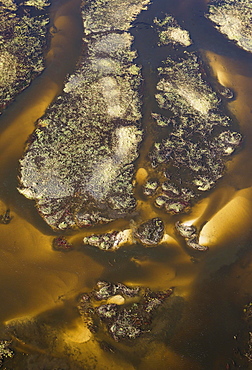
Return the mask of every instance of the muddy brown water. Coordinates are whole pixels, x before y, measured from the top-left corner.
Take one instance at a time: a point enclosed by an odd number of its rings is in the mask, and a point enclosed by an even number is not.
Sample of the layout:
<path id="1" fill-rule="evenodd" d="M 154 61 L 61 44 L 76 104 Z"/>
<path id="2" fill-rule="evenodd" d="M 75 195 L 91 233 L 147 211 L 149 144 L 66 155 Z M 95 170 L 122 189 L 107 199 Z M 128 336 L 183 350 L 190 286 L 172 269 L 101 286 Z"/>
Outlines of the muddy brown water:
<path id="1" fill-rule="evenodd" d="M 54 23 L 58 31 L 53 37 L 46 55 L 47 68 L 16 100 L 1 117 L 0 158 L 1 189 L 0 214 L 10 207 L 13 218 L 9 225 L 0 225 L 0 295 L 1 299 L 0 314 L 1 325 L 0 338 L 5 336 L 5 325 L 19 325 L 35 318 L 39 324 L 50 327 L 48 334 L 43 334 L 44 342 L 50 342 L 50 333 L 54 333 L 59 342 L 56 352 L 49 354 L 55 359 L 49 366 L 29 368 L 61 369 L 61 357 L 70 359 L 72 369 L 79 369 L 79 361 L 84 361 L 83 369 L 175 369 L 189 370 L 206 369 L 249 368 L 246 362 L 233 351 L 245 344 L 238 339 L 247 328 L 242 320 L 243 306 L 252 299 L 252 255 L 251 251 L 252 223 L 252 56 L 236 47 L 217 32 L 203 16 L 206 1 L 181 0 L 177 1 L 154 0 L 147 11 L 142 13 L 133 25 L 132 32 L 139 55 L 137 62 L 143 66 L 144 81 L 143 92 L 143 119 L 146 135 L 137 164 L 136 180 L 137 214 L 132 218 L 144 220 L 161 215 L 166 225 L 167 241 L 158 247 L 143 249 L 140 245 L 130 246 L 115 253 L 104 252 L 81 246 L 81 239 L 90 232 L 72 232 L 67 235 L 76 248 L 68 253 L 54 251 L 51 246 L 55 234 L 38 215 L 33 203 L 17 192 L 18 161 L 22 156 L 25 141 L 34 128 L 34 124 L 61 90 L 66 75 L 72 72 L 81 52 L 82 25 L 78 0 L 56 1 L 51 10 L 51 27 Z M 142 183 L 150 170 L 146 163 L 146 155 L 155 136 L 150 118 L 150 112 L 155 105 L 153 96 L 157 79 L 155 69 L 171 50 L 167 47 L 155 48 L 155 35 L 150 25 L 153 18 L 170 12 L 190 31 L 195 43 L 193 47 L 198 50 L 208 66 L 209 81 L 229 87 L 235 92 L 235 99 L 227 104 L 227 108 L 231 113 L 244 136 L 243 148 L 228 164 L 226 173 L 213 190 L 194 207 L 191 213 L 180 218 L 161 214 L 141 197 L 138 185 Z M 168 315 L 176 319 L 176 325 L 167 324 L 162 340 L 159 336 L 146 346 L 144 342 L 128 348 L 118 344 L 116 352 L 108 353 L 101 349 L 83 326 L 75 308 L 76 298 L 81 292 L 91 290 L 99 279 L 147 287 L 157 290 L 175 286 L 175 296 L 179 303 L 162 312 L 164 324 Z M 24 369 L 26 365 L 21 353 L 36 359 L 49 351 L 35 338 L 38 334 L 32 325 L 25 324 L 15 344 L 17 355 L 11 360 L 6 361 L 6 369 Z M 174 224 L 179 218 L 199 225 L 206 222 L 199 241 L 209 246 L 209 251 L 204 254 L 189 251 L 175 233 Z M 129 224 L 130 220 L 119 220 L 110 225 L 94 228 L 91 232 L 103 232 L 115 228 L 119 230 Z M 67 351 L 62 343 L 68 343 Z"/>

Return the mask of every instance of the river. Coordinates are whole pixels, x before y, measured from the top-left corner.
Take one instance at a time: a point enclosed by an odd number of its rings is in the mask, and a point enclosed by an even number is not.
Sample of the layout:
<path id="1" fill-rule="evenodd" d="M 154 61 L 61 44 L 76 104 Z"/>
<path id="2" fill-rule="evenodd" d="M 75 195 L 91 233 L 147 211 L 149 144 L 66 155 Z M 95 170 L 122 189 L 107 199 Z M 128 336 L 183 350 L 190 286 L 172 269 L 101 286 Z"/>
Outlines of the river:
<path id="1" fill-rule="evenodd" d="M 147 11 L 142 12 L 130 32 L 135 36 L 134 46 L 138 51 L 137 63 L 143 66 L 143 126 L 146 133 L 136 165 L 136 177 L 137 219 L 144 220 L 159 216 L 163 219 L 168 236 L 165 243 L 155 247 L 141 248 L 138 244 L 115 252 L 106 252 L 89 247 L 83 248 L 81 241 L 85 235 L 123 228 L 129 224 L 129 220 L 123 219 L 115 221 L 109 226 L 96 226 L 90 231 L 67 231 L 63 233 L 75 248 L 69 252 L 60 252 L 52 249 L 52 241 L 59 233 L 53 231 L 38 214 L 33 201 L 27 199 L 18 192 L 19 159 L 23 156 L 25 142 L 34 129 L 34 124 L 43 114 L 52 101 L 61 93 L 66 76 L 72 72 L 85 46 L 82 42 L 83 30 L 79 0 L 58 1 L 50 8 L 51 30 L 56 29 L 46 53 L 46 69 L 6 110 L 0 119 L 0 154 L 1 160 L 0 215 L 9 209 L 13 218 L 8 225 L 0 224 L 1 241 L 0 256 L 0 295 L 2 302 L 0 309 L 1 331 L 0 339 L 11 335 L 15 357 L 5 360 L 4 369 L 144 369 L 195 370 L 249 368 L 244 356 L 238 354 L 246 348 L 247 328 L 243 316 L 243 307 L 251 301 L 252 287 L 252 252 L 251 248 L 252 190 L 251 182 L 252 104 L 252 56 L 229 42 L 204 20 L 203 14 L 207 1 L 193 0 L 166 1 L 154 0 Z M 164 214 L 141 195 L 140 186 L 145 180 L 149 171 L 145 156 L 153 142 L 153 133 L 149 116 L 155 102 L 153 97 L 157 76 L 155 69 L 165 57 L 167 48 L 154 49 L 155 35 L 150 25 L 153 18 L 162 13 L 172 13 L 191 34 L 197 49 L 208 68 L 208 78 L 213 85 L 219 83 L 232 89 L 236 98 L 225 104 L 244 137 L 242 148 L 228 163 L 225 174 L 213 189 L 194 206 L 191 212 L 180 217 Z M 154 290 L 164 290 L 170 287 L 175 287 L 172 303 L 161 311 L 160 329 L 151 340 L 139 339 L 136 345 L 115 344 L 113 351 L 105 351 L 84 326 L 77 310 L 77 296 L 83 292 L 91 291 L 98 280 L 119 281 L 127 285 L 148 287 Z M 174 230 L 174 222 L 181 219 L 185 222 L 193 222 L 198 226 L 205 225 L 201 232 L 199 241 L 210 248 L 206 253 L 188 250 Z"/>

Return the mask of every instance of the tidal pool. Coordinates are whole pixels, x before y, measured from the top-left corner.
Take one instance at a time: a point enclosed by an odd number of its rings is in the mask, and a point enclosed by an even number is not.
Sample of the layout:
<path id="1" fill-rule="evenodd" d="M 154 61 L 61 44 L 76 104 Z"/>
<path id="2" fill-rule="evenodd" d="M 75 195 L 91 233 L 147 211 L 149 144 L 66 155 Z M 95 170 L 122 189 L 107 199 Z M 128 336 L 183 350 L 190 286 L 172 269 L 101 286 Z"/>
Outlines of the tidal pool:
<path id="1" fill-rule="evenodd" d="M 2 87 L 0 126 L 0 216 L 0 267 L 2 303 L 0 307 L 0 360 L 3 369 L 109 369 L 156 369 L 186 370 L 251 369 L 251 350 L 252 252 L 251 248 L 252 190 L 251 152 L 252 54 L 240 44 L 229 40 L 216 23 L 219 18 L 209 19 L 208 10 L 221 5 L 217 1 L 189 0 L 137 0 L 133 1 L 121 0 L 82 2 L 78 0 L 55 0 L 50 4 L 40 0 L 13 3 L 9 0 L 2 2 L 6 18 L 1 28 L 0 51 L 0 72 Z M 16 38 L 24 16 L 47 20 L 35 64 L 30 59 L 24 70 L 18 49 L 35 47 Z M 25 21 L 25 33 L 38 39 L 37 28 L 32 31 Z M 6 49 L 13 39 L 16 48 Z M 12 94 L 6 93 L 9 82 Z M 226 0 L 228 12 L 232 7 Z M 246 45 L 251 39 L 248 31 Z M 242 34 L 247 30 L 243 23 Z"/>

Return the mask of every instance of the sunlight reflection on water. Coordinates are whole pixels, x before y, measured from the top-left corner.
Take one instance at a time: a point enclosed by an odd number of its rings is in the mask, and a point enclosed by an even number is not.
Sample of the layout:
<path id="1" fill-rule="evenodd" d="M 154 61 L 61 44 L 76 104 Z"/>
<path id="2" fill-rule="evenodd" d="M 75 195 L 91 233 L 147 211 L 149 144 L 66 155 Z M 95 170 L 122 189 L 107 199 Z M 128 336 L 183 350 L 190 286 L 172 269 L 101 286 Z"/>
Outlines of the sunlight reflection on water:
<path id="1" fill-rule="evenodd" d="M 227 106 L 236 118 L 245 138 L 242 150 L 228 163 L 226 175 L 207 196 L 194 206 L 191 213 L 182 217 L 182 221 L 203 227 L 199 242 L 211 247 L 208 253 L 201 256 L 187 250 L 177 235 L 174 228 L 175 218 L 168 215 L 162 215 L 165 225 L 166 239 L 160 246 L 139 252 L 139 246 L 130 246 L 128 250 L 106 254 L 80 247 L 81 239 L 90 232 L 69 232 L 69 241 L 74 243 L 76 249 L 67 253 L 53 251 L 51 246 L 55 233 L 45 224 L 37 213 L 33 203 L 20 195 L 17 190 L 18 161 L 22 155 L 25 141 L 34 128 L 34 123 L 61 90 L 66 74 L 72 71 L 80 50 L 82 29 L 77 0 L 59 3 L 52 13 L 55 26 L 60 30 L 52 39 L 51 48 L 47 55 L 47 69 L 29 88 L 20 95 L 2 118 L 2 129 L 0 141 L 0 153 L 1 159 L 0 172 L 2 180 L 0 214 L 10 207 L 13 219 L 9 225 L 0 225 L 1 240 L 0 261 L 0 295 L 5 303 L 0 306 L 0 316 L 3 323 L 20 326 L 19 318 L 37 318 L 38 322 L 46 325 L 58 338 L 58 344 L 51 355 L 58 359 L 64 357 L 74 359 L 73 369 L 78 369 L 78 361 L 85 361 L 86 369 L 154 369 L 205 369 L 204 364 L 208 363 L 211 369 L 219 369 L 232 354 L 233 340 L 241 321 L 242 306 L 251 293 L 251 264 L 242 269 L 240 263 L 237 253 L 249 244 L 251 239 L 252 193 L 251 148 L 251 115 L 252 91 L 251 58 L 239 60 L 239 50 L 236 59 L 201 47 L 202 54 L 209 64 L 213 75 L 221 84 L 233 88 L 237 98 Z M 135 348 L 117 344 L 115 353 L 108 353 L 102 350 L 82 323 L 76 311 L 76 296 L 84 291 L 90 291 L 99 279 L 124 282 L 125 284 L 147 286 L 157 291 L 175 285 L 175 296 L 184 300 L 186 307 L 171 339 L 163 342 L 159 338 L 150 344 L 141 341 Z M 25 322 L 24 327 L 17 329 L 17 337 L 21 339 L 24 352 L 31 354 L 43 352 L 43 346 L 35 339 L 37 332 Z M 160 216 L 160 211 L 155 209 L 147 202 L 138 197 L 138 217 L 142 220 Z M 136 181 L 138 185 L 144 182 L 148 172 L 142 155 L 139 160 Z M 175 8 L 182 18 L 189 5 L 197 8 L 197 2 L 180 1 Z M 219 283 L 219 273 L 227 265 L 231 276 L 225 276 L 225 285 L 212 286 Z M 119 229 L 129 221 L 121 220 L 109 225 Z M 147 152 L 153 138 L 147 138 L 141 151 Z M 42 336 L 47 338 L 47 348 L 50 348 L 50 339 L 46 331 Z M 107 231 L 108 226 L 93 228 L 100 232 Z M 228 314 L 223 299 L 227 301 L 231 308 Z M 238 272 L 243 284 L 238 283 L 235 277 Z M 214 329 L 218 338 L 219 347 L 214 340 Z M 147 118 L 144 123 L 147 133 L 149 124 Z M 251 262 L 251 252 L 247 252 L 247 260 Z M 227 322 L 221 322 L 221 318 L 227 314 Z M 21 369 L 17 363 L 13 362 L 14 369 Z M 215 312 L 211 321 L 208 315 Z M 236 287 L 236 296 L 231 292 Z M 69 347 L 65 350 L 66 343 Z"/>

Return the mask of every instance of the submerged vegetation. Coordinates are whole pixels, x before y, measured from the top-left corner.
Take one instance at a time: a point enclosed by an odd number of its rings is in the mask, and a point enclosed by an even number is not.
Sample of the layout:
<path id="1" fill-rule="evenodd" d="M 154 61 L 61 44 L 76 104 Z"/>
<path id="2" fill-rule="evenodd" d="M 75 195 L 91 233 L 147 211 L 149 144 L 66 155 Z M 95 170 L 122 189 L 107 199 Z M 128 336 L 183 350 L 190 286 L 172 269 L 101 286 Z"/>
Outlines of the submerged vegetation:
<path id="1" fill-rule="evenodd" d="M 208 237 L 200 239 L 201 226 L 211 220 L 211 212 L 207 213 L 204 202 L 217 211 L 231 199 L 212 196 L 227 171 L 227 161 L 231 160 L 245 141 L 228 110 L 228 103 L 233 103 L 240 93 L 224 86 L 218 90 L 193 37 L 174 17 L 164 11 L 148 13 L 144 23 L 143 11 L 156 5 L 148 0 L 89 0 L 81 5 L 84 32 L 82 50 L 74 72 L 66 77 L 62 92 L 49 107 L 26 142 L 19 170 L 19 192 L 35 202 L 38 212 L 51 228 L 43 235 L 37 228 L 39 218 L 31 226 L 25 218 L 24 245 L 30 237 L 32 246 L 23 257 L 19 244 L 14 241 L 15 275 L 20 267 L 22 275 L 26 266 L 22 259 L 28 258 L 28 267 L 41 261 L 35 275 L 50 277 L 42 292 L 32 286 L 30 275 L 25 282 L 27 296 L 20 291 L 18 298 L 24 308 L 11 311 L 3 325 L 4 334 L 12 341 L 0 341 L 0 363 L 6 361 L 10 369 L 21 365 L 28 370 L 47 369 L 122 369 L 200 369 L 202 364 L 224 367 L 215 361 L 215 352 L 210 350 L 209 338 L 216 336 L 215 329 L 226 330 L 224 337 L 233 339 L 237 324 L 231 321 L 237 315 L 230 311 L 230 328 L 220 323 L 218 312 L 209 318 L 208 311 L 217 306 L 223 314 L 227 309 L 223 294 L 226 282 L 220 284 L 216 295 L 216 281 L 225 281 L 231 259 L 233 265 L 239 248 L 228 245 L 228 263 L 222 256 L 223 252 L 208 243 Z M 17 5 L 8 0 L 0 8 L 6 22 L 0 26 L 0 77 L 4 107 L 44 68 L 43 53 L 48 22 L 46 0 L 28 0 Z M 20 217 L 13 204 L 3 204 L 0 215 L 0 226 L 5 231 L 18 224 Z M 246 321 L 246 348 L 241 350 L 242 362 L 252 360 L 251 305 L 245 307 Z M 209 1 L 210 20 L 218 7 L 234 6 L 238 1 Z M 28 294 L 40 296 L 41 307 L 34 310 L 27 303 Z M 149 59 L 142 51 L 142 34 L 155 57 Z M 216 272 L 222 257 L 225 265 L 216 278 L 211 268 Z M 12 251 L 3 249 L 3 262 L 7 261 Z M 63 10 L 59 24 L 69 26 Z M 223 306 L 210 302 L 213 297 L 223 299 Z M 241 189 L 239 201 L 249 198 L 249 194 Z M 205 211 L 205 223 L 196 223 Z M 13 295 L 8 290 L 4 287 L 4 295 Z M 212 232 L 218 236 L 218 224 Z M 207 287 L 204 297 L 199 290 Z M 212 250 L 201 257 L 199 252 Z M 59 40 L 66 30 L 60 30 Z M 241 275 L 235 270 L 235 280 Z M 3 275 L 4 285 L 9 276 Z M 230 227 L 225 232 L 233 235 Z M 151 64 L 155 58 L 155 69 Z"/>

